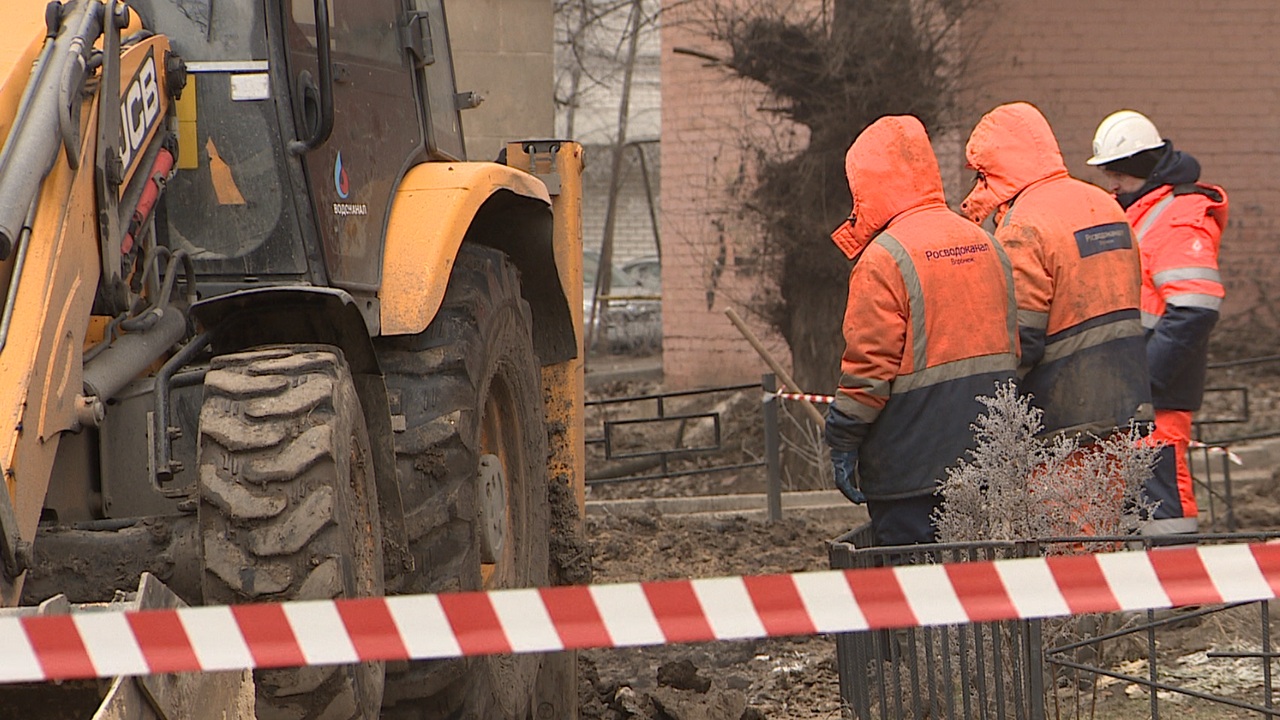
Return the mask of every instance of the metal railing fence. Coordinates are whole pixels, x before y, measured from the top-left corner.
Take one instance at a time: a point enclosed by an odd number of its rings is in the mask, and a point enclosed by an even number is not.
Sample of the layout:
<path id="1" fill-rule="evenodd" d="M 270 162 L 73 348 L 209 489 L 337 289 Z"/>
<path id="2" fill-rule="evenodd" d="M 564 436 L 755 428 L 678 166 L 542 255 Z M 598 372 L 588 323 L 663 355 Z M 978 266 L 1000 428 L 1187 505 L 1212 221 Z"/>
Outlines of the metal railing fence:
<path id="1" fill-rule="evenodd" d="M 1280 656 L 1271 642 L 1270 603 L 1261 601 L 1161 611 L 1012 621 L 837 634 L 835 638 L 841 697 L 856 720 L 946 719 L 951 720 L 1034 720 L 1109 717 L 1097 707 L 1099 685 L 1108 681 L 1138 688 L 1148 696 L 1152 720 L 1181 717 L 1186 710 L 1179 697 L 1215 708 L 1231 708 L 1268 717 L 1280 717 L 1280 708 L 1275 707 L 1272 662 Z M 1112 538 L 1048 538 L 1035 541 L 963 543 L 874 548 L 870 525 L 864 525 L 831 542 L 830 567 L 844 569 L 1033 557 L 1047 551 L 1060 552 L 1084 542 L 1101 542 L 1134 549 L 1151 549 L 1170 542 L 1169 538 L 1128 536 Z M 1197 688 L 1170 675 L 1172 660 L 1162 653 L 1171 634 L 1188 624 L 1231 615 L 1237 631 L 1224 641 L 1255 639 L 1257 644 L 1206 651 L 1206 661 L 1250 659 L 1258 661 L 1257 699 Z M 1259 542 L 1280 539 L 1280 533 L 1178 535 L 1179 543 Z M 1110 648 L 1139 649 L 1126 663 L 1111 662 L 1121 657 Z M 1145 674 L 1136 674 L 1130 667 L 1146 668 Z"/>
<path id="2" fill-rule="evenodd" d="M 759 468 L 764 471 L 768 516 L 771 521 L 781 518 L 781 494 L 780 437 L 776 378 L 766 373 L 759 384 L 742 384 L 593 400 L 586 402 L 588 459 L 599 463 L 587 471 L 587 486 L 666 480 L 675 478 L 721 474 Z M 745 462 L 725 459 L 730 453 L 725 443 L 725 417 L 722 411 L 697 409 L 711 404 L 714 399 L 750 390 L 760 390 L 762 431 L 758 440 L 763 457 Z M 691 445 L 685 443 L 693 434 L 689 429 L 700 424 L 705 436 L 709 430 L 709 438 Z M 660 431 L 661 426 L 671 426 L 675 431 L 665 434 Z M 642 444 L 628 439 L 628 434 L 643 438 Z"/>

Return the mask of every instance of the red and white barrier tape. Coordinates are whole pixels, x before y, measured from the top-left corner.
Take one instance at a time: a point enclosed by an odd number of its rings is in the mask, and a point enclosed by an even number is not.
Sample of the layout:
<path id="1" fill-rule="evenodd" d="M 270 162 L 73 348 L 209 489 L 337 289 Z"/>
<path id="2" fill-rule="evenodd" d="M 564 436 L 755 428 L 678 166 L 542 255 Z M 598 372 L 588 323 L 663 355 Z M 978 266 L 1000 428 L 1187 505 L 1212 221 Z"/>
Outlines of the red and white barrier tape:
<path id="1" fill-rule="evenodd" d="M 775 575 L 378 598 L 0 618 L 0 682 L 41 681 L 171 672 L 228 670 L 666 644 L 962 623 L 1271 599 L 1280 591 L 1280 544 L 1237 544 L 1131 552 Z"/>
<path id="2" fill-rule="evenodd" d="M 1244 466 L 1243 461 L 1239 455 L 1223 447 L 1217 446 L 1211 446 L 1200 441 L 1192 440 L 1189 443 L 1189 447 L 1194 449 L 1207 448 L 1207 452 L 1211 454 L 1218 454 L 1225 453 L 1229 460 L 1235 465 Z"/>
<path id="3" fill-rule="evenodd" d="M 780 399 L 807 401 L 809 402 L 831 404 L 835 401 L 834 395 L 822 395 L 806 393 L 797 393 L 777 391 L 772 394 Z"/>

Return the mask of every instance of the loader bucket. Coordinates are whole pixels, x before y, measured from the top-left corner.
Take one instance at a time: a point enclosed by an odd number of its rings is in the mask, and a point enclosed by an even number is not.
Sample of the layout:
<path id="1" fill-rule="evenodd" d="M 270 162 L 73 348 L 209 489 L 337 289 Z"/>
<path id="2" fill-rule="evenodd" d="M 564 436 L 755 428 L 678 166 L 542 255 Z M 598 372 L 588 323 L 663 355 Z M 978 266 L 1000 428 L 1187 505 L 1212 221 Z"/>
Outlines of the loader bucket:
<path id="1" fill-rule="evenodd" d="M 55 683 L 31 683 L 0 686 L 0 720 L 40 717 L 55 720 L 213 720 L 252 719 L 254 715 L 254 687 L 251 670 L 226 672 L 167 674 Z M 173 608 L 185 607 L 185 603 L 154 575 L 143 572 L 137 590 L 110 602 L 73 604 L 60 594 L 38 605 L 0 610 L 1 617 Z"/>

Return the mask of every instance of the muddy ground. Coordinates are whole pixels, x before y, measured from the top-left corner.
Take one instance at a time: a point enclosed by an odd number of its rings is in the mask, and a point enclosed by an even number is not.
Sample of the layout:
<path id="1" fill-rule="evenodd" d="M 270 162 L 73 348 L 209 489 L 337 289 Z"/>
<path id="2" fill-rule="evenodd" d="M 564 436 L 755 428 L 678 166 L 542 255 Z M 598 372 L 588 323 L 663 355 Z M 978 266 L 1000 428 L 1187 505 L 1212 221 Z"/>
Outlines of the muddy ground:
<path id="1" fill-rule="evenodd" d="M 841 702 L 833 637 L 818 636 L 643 648 L 594 650 L 580 653 L 581 718 L 660 720 L 753 720 L 757 718 L 852 718 Z M 866 517 L 850 507 L 845 511 L 795 512 L 771 524 L 762 518 L 725 515 L 661 515 L 655 512 L 588 517 L 586 528 L 593 550 L 594 583 L 604 583 L 829 569 L 827 544 Z M 1176 678 L 1180 672 L 1187 682 L 1210 682 L 1217 691 L 1261 703 L 1259 664 L 1205 660 L 1206 651 L 1231 649 L 1259 633 L 1255 615 L 1183 622 L 1160 636 L 1160 656 Z M 1049 717 L 1149 718 L 1151 701 L 1141 687 L 1107 680 L 1061 688 Z M 1215 428 L 1218 438 L 1280 429 L 1280 382 L 1271 370 L 1217 372 L 1216 384 L 1250 387 L 1250 422 Z M 761 491 L 763 479 L 756 471 L 696 479 L 594 488 L 593 498 L 648 497 Z M 1238 489 L 1237 510 L 1245 529 L 1280 530 L 1280 481 L 1263 481 Z M 715 402 L 740 415 L 726 419 L 727 437 L 758 433 L 758 391 L 739 400 L 718 398 Z M 1161 716 L 1197 719 L 1258 716 L 1162 696 Z M 591 398 L 662 392 L 660 383 L 648 380 L 598 385 Z M 1141 643 L 1113 650 L 1113 666 L 1141 676 L 1146 674 Z M 1234 413 L 1233 401 L 1227 398 L 1205 412 Z M 742 458 L 756 457 L 760 451 L 744 450 Z"/>
<path id="2" fill-rule="evenodd" d="M 591 650 L 580 654 L 582 680 L 581 718 L 669 718 L 673 720 L 745 720 L 756 718 L 841 718 L 834 644 L 829 637 L 792 638 L 680 645 L 651 648 Z M 588 520 L 587 529 L 593 543 L 595 583 L 819 570 L 828 568 L 826 544 L 850 524 L 834 517 L 794 517 L 770 524 L 756 519 L 643 515 L 631 517 L 605 517 Z"/>

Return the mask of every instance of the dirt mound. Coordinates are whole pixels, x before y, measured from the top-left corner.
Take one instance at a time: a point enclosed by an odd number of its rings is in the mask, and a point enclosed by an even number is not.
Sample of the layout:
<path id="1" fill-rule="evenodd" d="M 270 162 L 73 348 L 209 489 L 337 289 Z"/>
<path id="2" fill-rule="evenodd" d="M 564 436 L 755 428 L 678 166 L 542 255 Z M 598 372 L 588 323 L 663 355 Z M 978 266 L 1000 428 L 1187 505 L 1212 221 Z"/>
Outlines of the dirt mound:
<path id="1" fill-rule="evenodd" d="M 593 650 L 579 653 L 581 719 L 703 720 L 754 720 L 758 718 L 841 718 L 834 640 L 820 636 L 677 645 L 647 648 Z M 843 520 L 794 516 L 772 524 L 739 517 L 659 516 L 655 515 L 589 518 L 586 533 L 593 546 L 593 583 L 606 583 L 823 570 L 828 568 L 827 543 L 849 529 Z"/>

